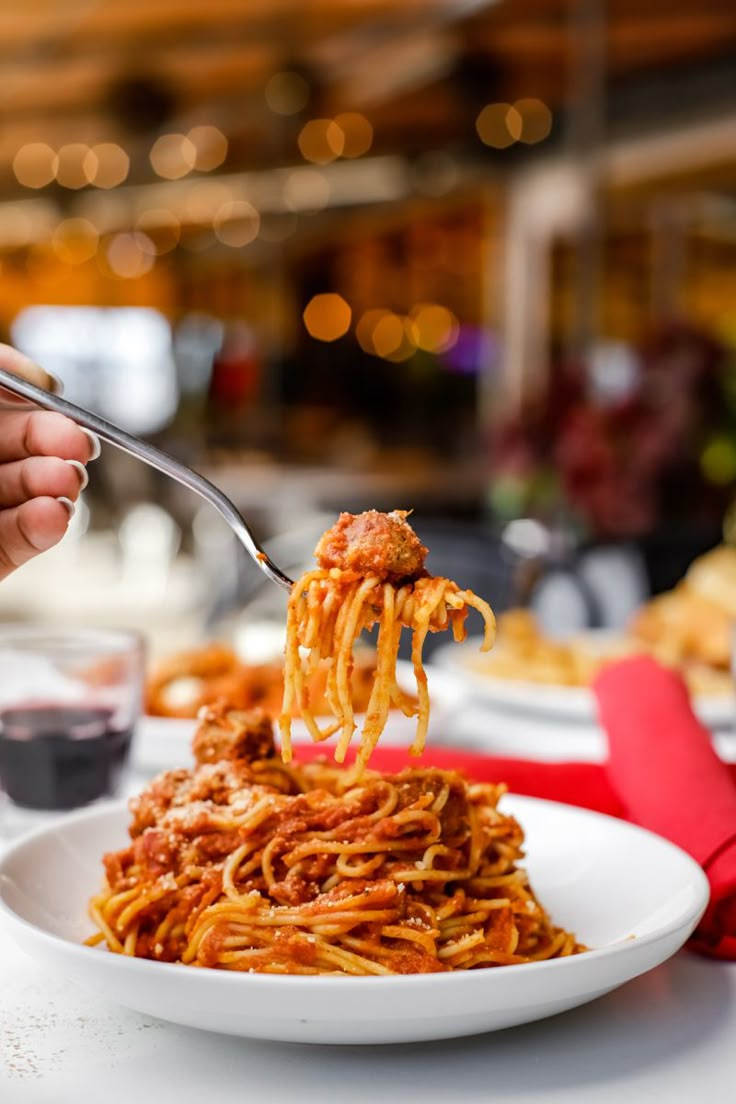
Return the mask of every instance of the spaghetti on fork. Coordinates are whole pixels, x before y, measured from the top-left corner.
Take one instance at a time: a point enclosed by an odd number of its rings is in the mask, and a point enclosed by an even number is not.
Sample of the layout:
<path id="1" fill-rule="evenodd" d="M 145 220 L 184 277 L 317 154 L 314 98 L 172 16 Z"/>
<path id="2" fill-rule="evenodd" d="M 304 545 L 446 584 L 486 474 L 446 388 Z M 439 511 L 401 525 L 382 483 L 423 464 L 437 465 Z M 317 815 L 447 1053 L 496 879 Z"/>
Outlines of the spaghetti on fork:
<path id="1" fill-rule="evenodd" d="M 305 573 L 293 586 L 288 605 L 283 700 L 279 723 L 283 761 L 291 762 L 291 717 L 300 714 L 314 742 L 323 741 L 340 732 L 333 757 L 343 763 L 356 729 L 350 684 L 354 645 L 361 632 L 378 625 L 376 669 L 359 744 L 356 765 L 358 773 L 364 769 L 383 731 L 392 704 L 418 719 L 411 754 L 420 755 L 425 745 L 431 705 L 423 662 L 423 647 L 427 634 L 452 628 L 455 641 L 466 638 L 465 621 L 470 608 L 476 609 L 484 619 L 483 652 L 491 649 L 495 636 L 495 618 L 488 604 L 471 591 L 461 589 L 449 579 L 431 576 L 424 568 L 427 551 L 407 521 L 408 512 L 397 510 L 387 514 L 373 510 L 357 515 L 342 513 L 335 525 L 324 533 L 315 550 L 318 567 Z M 416 700 L 406 695 L 397 682 L 396 665 L 401 633 L 405 627 L 412 633 L 411 657 L 416 681 Z M 308 679 L 321 664 L 327 667 L 325 696 L 333 718 L 322 728 L 310 708 Z"/>

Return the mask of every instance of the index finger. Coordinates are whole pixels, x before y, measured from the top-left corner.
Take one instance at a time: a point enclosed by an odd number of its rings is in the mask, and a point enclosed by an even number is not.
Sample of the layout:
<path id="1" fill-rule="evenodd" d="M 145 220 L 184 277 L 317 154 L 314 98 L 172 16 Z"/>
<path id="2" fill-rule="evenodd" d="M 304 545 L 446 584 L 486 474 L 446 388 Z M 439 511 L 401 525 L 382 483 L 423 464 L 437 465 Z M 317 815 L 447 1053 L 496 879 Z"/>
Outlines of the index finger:
<path id="1" fill-rule="evenodd" d="M 29 358 L 13 347 L 0 343 L 0 367 L 19 376 L 38 387 L 51 392 L 56 392 L 60 390 L 59 381 Z M 22 403 L 27 401 L 0 387 L 0 396 L 3 402 Z"/>

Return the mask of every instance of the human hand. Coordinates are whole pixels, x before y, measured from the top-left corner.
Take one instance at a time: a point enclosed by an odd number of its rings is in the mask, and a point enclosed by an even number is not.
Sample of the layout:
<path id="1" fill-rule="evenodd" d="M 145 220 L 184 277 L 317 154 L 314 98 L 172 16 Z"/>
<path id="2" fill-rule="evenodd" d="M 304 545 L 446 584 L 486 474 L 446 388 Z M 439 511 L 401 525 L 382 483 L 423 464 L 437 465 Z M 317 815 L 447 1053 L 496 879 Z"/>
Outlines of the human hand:
<path id="1" fill-rule="evenodd" d="M 55 546 L 65 533 L 74 510 L 74 503 L 87 483 L 86 463 L 99 455 L 100 444 L 96 437 L 60 414 L 36 410 L 19 404 L 0 406 L 0 580 L 39 553 Z M 40 369 L 27 358 L 9 346 L 0 344 L 0 367 L 37 383 Z M 11 398 L 0 389 L 0 398 Z"/>

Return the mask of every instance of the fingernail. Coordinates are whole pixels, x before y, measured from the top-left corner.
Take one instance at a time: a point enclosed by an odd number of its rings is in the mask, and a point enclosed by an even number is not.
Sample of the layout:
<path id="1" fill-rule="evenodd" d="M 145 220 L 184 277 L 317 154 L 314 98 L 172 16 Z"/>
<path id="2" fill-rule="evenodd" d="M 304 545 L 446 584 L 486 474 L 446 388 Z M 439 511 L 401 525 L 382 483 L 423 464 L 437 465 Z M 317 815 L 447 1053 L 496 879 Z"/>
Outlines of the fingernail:
<path id="1" fill-rule="evenodd" d="M 79 427 L 84 434 L 89 438 L 92 448 L 92 453 L 90 457 L 90 462 L 98 459 L 101 454 L 101 443 L 99 437 L 93 432 L 83 427 Z"/>
<path id="2" fill-rule="evenodd" d="M 70 519 L 73 517 L 76 511 L 76 506 L 72 500 L 64 496 L 59 496 L 56 500 L 64 506 L 68 510 Z"/>
<path id="3" fill-rule="evenodd" d="M 88 486 L 89 480 L 89 476 L 84 464 L 76 460 L 66 460 L 65 462 L 74 468 L 78 473 L 80 480 L 80 490 L 84 490 Z"/>

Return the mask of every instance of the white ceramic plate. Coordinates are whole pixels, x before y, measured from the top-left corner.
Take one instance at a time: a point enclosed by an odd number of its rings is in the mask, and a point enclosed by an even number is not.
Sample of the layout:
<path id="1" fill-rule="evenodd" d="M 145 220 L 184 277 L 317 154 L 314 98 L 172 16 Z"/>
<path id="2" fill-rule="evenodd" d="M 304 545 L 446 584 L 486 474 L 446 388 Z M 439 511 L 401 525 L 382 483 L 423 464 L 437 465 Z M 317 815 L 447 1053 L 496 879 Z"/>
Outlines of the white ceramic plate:
<path id="1" fill-rule="evenodd" d="M 485 656 L 479 653 L 481 638 L 469 638 L 462 643 L 442 645 L 433 652 L 430 666 L 454 675 L 459 679 L 466 693 L 494 708 L 546 720 L 598 725 L 596 703 L 592 691 L 586 687 L 547 684 L 500 678 L 475 668 L 474 664 Z M 736 719 L 736 695 L 726 694 L 698 695 L 693 700 L 694 710 L 703 724 L 712 729 L 732 728 Z"/>
<path id="2" fill-rule="evenodd" d="M 668 842 L 622 821 L 567 806 L 530 798 L 504 797 L 505 808 L 518 817 L 527 834 L 527 866 L 537 894 L 556 922 L 573 930 L 593 950 L 567 959 L 449 974 L 369 978 L 271 976 L 220 971 L 132 959 L 80 945 L 92 929 L 86 914 L 86 900 L 99 887 L 102 852 L 125 844 L 128 814 L 121 804 L 76 813 L 15 843 L 0 863 L 0 924 L 33 958 L 108 999 L 150 1015 L 189 1026 L 247 1037 L 315 1043 L 396 1043 L 463 1036 L 537 1020 L 590 1001 L 664 961 L 678 949 L 696 926 L 708 899 L 708 884 L 698 864 Z"/>
<path id="3" fill-rule="evenodd" d="M 197 721 L 146 716 L 139 723 L 133 743 L 131 755 L 133 765 L 138 771 L 149 773 L 191 764 L 190 745 Z M 455 675 L 439 669 L 428 669 L 431 704 L 428 743 L 446 743 L 449 739 L 447 732 L 464 696 L 462 682 Z M 382 746 L 410 746 L 415 736 L 416 719 L 407 717 L 398 710 L 391 710 L 381 740 Z M 397 665 L 397 676 L 401 687 L 411 693 L 415 685 L 412 666 L 409 662 L 399 661 Z M 295 719 L 292 724 L 292 736 L 295 744 L 312 742 L 309 733 L 301 721 Z M 356 715 L 358 733 L 362 727 L 363 715 Z M 323 745 L 327 749 L 338 740 L 336 736 Z"/>

